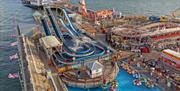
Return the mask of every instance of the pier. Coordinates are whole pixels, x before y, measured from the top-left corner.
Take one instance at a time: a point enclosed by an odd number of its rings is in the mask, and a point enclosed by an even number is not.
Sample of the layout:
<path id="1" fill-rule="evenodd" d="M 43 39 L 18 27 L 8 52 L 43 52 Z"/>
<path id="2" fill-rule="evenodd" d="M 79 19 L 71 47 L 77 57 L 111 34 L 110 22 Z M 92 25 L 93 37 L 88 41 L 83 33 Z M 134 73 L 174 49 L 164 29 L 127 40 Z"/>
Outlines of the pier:
<path id="1" fill-rule="evenodd" d="M 123 66 L 127 64 L 128 66 L 126 70 L 128 74 L 134 74 L 135 72 L 143 74 L 147 74 L 148 79 L 155 78 L 151 75 L 149 75 L 150 71 L 153 66 L 150 62 L 144 62 L 145 58 L 148 60 L 155 59 L 159 59 L 159 54 L 154 53 L 155 49 L 151 47 L 156 44 L 160 44 L 159 41 L 170 39 L 175 40 L 179 39 L 180 32 L 180 28 L 178 23 L 172 22 L 162 16 L 158 17 L 152 16 L 122 16 L 113 10 L 106 10 L 94 11 L 86 9 L 84 0 L 80 1 L 80 7 L 76 7 L 70 4 L 68 4 L 65 1 L 60 3 L 52 1 L 53 2 L 39 2 L 43 0 L 34 1 L 30 0 L 27 2 L 24 1 L 25 5 L 34 7 L 42 7 L 43 5 L 44 12 L 39 13 L 39 12 L 33 15 L 39 27 L 33 28 L 33 36 L 29 37 L 21 34 L 19 29 L 18 33 L 20 37 L 19 38 L 19 49 L 20 61 L 21 73 L 20 79 L 25 83 L 22 83 L 22 88 L 26 91 L 68 91 L 67 87 L 71 87 L 87 89 L 100 87 L 106 84 L 117 85 L 115 80 L 120 70 L 118 66 Z M 76 18 L 82 18 L 81 22 L 77 22 Z M 133 66 L 141 66 L 145 68 L 139 69 Z M 52 8 L 56 8 L 56 12 L 52 12 Z M 138 59 L 135 63 L 136 54 Z M 176 44 L 176 42 L 172 42 L 171 44 Z M 142 58 L 142 62 L 138 61 Z M 23 60 L 27 60 L 24 63 Z M 114 87 L 117 89 L 117 86 Z M 154 18 L 158 18 L 154 20 Z M 66 7 L 62 6 L 65 5 Z M 154 82 L 153 85 L 154 88 Z"/>
<path id="2" fill-rule="evenodd" d="M 18 25 L 17 29 L 18 39 L 19 44 L 18 45 L 19 49 L 18 47 L 20 57 L 20 61 L 19 65 L 21 70 L 19 79 L 20 79 L 22 89 L 24 90 L 22 91 L 53 91 L 53 89 L 55 89 L 55 91 L 67 91 L 66 85 L 65 87 L 63 83 L 57 74 L 52 73 L 51 78 L 50 80 L 47 79 L 45 75 L 46 69 L 44 67 L 44 63 L 42 63 L 42 60 L 37 52 L 40 49 L 36 49 L 35 45 L 34 44 L 31 39 L 30 39 L 26 36 L 22 34 Z M 52 84 L 54 88 L 52 88 L 49 83 L 53 83 Z"/>
<path id="3" fill-rule="evenodd" d="M 23 38 L 24 40 L 24 35 L 22 34 L 20 28 L 19 30 L 19 26 L 17 26 L 17 30 L 18 38 L 17 37 L 18 41 L 18 48 L 19 54 L 20 60 L 19 58 L 20 73 L 19 72 L 20 77 L 19 75 L 22 90 L 25 91 L 33 91 L 33 90 L 32 87 L 33 89 L 30 79 L 30 73 L 28 67 L 28 63 L 26 59 L 25 49 L 24 51 L 25 47 L 24 46 L 24 42 Z"/>
<path id="4" fill-rule="evenodd" d="M 64 85 L 58 75 L 53 72 L 48 75 L 48 70 L 47 72 L 47 76 L 49 76 L 50 80 L 47 79 L 44 72 L 49 69 L 47 66 L 45 67 L 44 63 L 42 62 L 46 61 L 46 62 L 49 60 L 45 59 L 43 60 L 45 61 L 42 61 L 42 59 L 38 52 L 36 51 L 38 50 L 35 46 L 33 42 L 29 38 L 25 38 L 25 40 L 27 44 L 27 49 L 28 53 L 30 53 L 28 58 L 26 59 L 29 59 L 29 64 L 30 64 L 29 68 L 31 71 L 31 77 L 33 77 L 32 80 L 32 84 L 34 84 L 34 91 L 42 91 L 44 89 L 48 90 L 52 89 L 52 90 L 54 89 L 56 91 L 67 91 L 66 87 L 64 87 Z M 49 80 L 51 84 L 52 82 L 53 87 L 54 88 L 50 87 Z M 40 75 L 42 74 L 42 71 L 44 75 Z"/>
<path id="5" fill-rule="evenodd" d="M 27 44 L 26 45 L 27 51 L 26 55 L 27 53 L 28 66 L 29 64 L 28 68 L 29 67 L 31 78 L 33 86 L 33 90 L 35 91 L 39 91 L 51 89 L 47 79 L 45 76 L 45 72 L 44 64 L 41 63 L 40 58 L 39 58 L 37 53 L 35 52 L 36 48 L 35 50 L 34 46 L 31 41 L 27 38 L 25 38 L 25 40 Z M 42 75 L 43 73 L 44 75 Z"/>

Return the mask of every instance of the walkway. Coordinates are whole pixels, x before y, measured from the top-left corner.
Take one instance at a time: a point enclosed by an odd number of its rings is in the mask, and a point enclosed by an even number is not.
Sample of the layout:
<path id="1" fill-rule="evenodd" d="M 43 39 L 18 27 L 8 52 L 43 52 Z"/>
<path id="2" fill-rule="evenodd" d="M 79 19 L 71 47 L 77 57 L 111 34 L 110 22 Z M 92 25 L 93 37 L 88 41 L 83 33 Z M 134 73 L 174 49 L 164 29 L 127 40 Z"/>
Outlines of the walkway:
<path id="1" fill-rule="evenodd" d="M 33 89 L 30 79 L 30 75 L 29 70 L 27 65 L 28 65 L 26 58 L 24 47 L 23 43 L 25 42 L 23 41 L 24 37 L 22 34 L 22 37 L 20 33 L 19 35 L 20 37 L 18 39 L 19 45 L 18 43 L 18 48 L 20 60 L 20 65 L 19 63 L 21 73 L 20 71 L 20 81 L 22 86 L 22 90 L 27 91 L 33 91 Z"/>
<path id="2" fill-rule="evenodd" d="M 25 37 L 24 41 L 25 43 L 25 51 L 26 57 L 28 64 L 28 70 L 29 68 L 31 82 L 33 86 L 33 91 L 46 91 L 51 89 L 47 79 L 46 80 L 45 71 L 44 64 L 41 62 L 39 56 L 38 58 L 38 53 L 36 51 L 35 46 L 29 39 Z"/>
<path id="3" fill-rule="evenodd" d="M 51 73 L 48 75 L 51 79 L 51 85 L 54 85 L 54 89 L 57 91 L 67 91 L 67 89 L 65 85 L 62 81 L 60 77 L 56 72 L 57 72 L 55 67 L 54 66 L 50 66 L 48 65 L 48 61 L 49 61 L 46 55 L 43 51 L 44 50 L 39 49 L 38 54 L 39 52 L 39 56 L 44 64 L 46 69 L 50 70 Z M 37 43 L 36 45 L 38 45 Z"/>

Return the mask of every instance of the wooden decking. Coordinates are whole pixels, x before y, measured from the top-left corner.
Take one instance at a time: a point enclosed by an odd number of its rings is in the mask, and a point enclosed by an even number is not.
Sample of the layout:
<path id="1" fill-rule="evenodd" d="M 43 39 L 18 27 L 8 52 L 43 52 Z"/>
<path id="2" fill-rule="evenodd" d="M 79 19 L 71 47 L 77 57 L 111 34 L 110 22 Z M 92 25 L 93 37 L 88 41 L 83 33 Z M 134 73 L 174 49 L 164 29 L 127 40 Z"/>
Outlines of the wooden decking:
<path id="1" fill-rule="evenodd" d="M 33 86 L 33 91 L 67 91 L 67 89 L 65 85 L 61 80 L 58 75 L 59 74 L 55 74 L 54 70 L 53 70 L 47 65 L 48 59 L 47 59 L 45 54 L 40 50 L 39 50 L 37 45 L 39 44 L 36 44 L 29 39 L 30 38 L 26 38 L 24 39 L 25 41 L 26 50 L 25 54 L 28 56 L 26 58 L 28 62 L 28 68 L 30 72 L 30 76 L 31 82 Z M 50 79 L 48 80 L 45 74 L 46 74 L 47 69 L 51 70 L 52 72 L 52 74 L 48 75 L 47 73 L 47 75 Z"/>
<path id="2" fill-rule="evenodd" d="M 45 91 L 49 90 L 51 91 L 50 84 L 49 86 L 48 80 L 47 80 L 45 75 L 42 75 L 45 73 L 44 64 L 41 62 L 39 56 L 38 58 L 38 53 L 36 51 L 35 46 L 29 39 L 25 38 L 24 40 L 25 50 L 26 57 L 28 64 L 28 68 L 30 72 L 30 76 L 31 82 L 33 86 L 33 91 Z"/>

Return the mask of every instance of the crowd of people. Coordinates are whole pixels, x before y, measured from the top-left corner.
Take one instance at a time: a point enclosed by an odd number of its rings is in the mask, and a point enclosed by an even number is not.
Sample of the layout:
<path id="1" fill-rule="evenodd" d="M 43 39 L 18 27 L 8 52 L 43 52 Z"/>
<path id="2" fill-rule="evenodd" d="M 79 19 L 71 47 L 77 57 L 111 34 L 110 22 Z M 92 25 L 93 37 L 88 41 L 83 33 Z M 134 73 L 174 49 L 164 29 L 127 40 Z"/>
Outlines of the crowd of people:
<path id="1" fill-rule="evenodd" d="M 172 72 L 171 70 L 171 72 L 167 69 L 165 69 L 164 65 L 161 64 L 160 61 L 161 63 L 160 59 L 150 60 L 147 59 L 141 55 L 139 57 L 141 58 L 137 60 L 134 60 L 134 62 L 128 62 L 128 63 L 130 66 L 134 66 L 135 65 L 133 65 L 135 61 L 136 65 L 135 66 L 138 67 L 142 68 L 148 72 L 149 73 L 141 73 L 143 74 L 150 77 L 151 78 L 152 78 L 155 83 L 160 86 L 163 87 L 171 89 L 179 90 L 180 88 L 180 78 L 179 74 L 175 73 L 177 72 Z"/>

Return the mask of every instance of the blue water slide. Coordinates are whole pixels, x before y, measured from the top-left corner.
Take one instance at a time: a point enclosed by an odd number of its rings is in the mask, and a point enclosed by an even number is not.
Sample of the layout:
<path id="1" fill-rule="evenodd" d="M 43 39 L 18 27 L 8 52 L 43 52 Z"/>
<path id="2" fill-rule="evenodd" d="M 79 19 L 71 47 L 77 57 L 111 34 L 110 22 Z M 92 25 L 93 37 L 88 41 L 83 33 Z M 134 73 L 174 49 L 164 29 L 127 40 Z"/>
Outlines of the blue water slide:
<path id="1" fill-rule="evenodd" d="M 68 53 L 69 51 L 72 55 L 74 52 L 77 57 L 79 55 L 84 56 L 82 55 L 87 56 L 87 54 L 92 54 L 93 53 L 95 48 L 94 47 L 93 45 L 88 44 L 84 44 L 84 48 L 85 47 L 89 50 L 85 50 L 80 52 L 76 52 L 69 48 L 67 42 L 68 41 L 64 41 L 64 45 L 65 47 L 68 51 Z M 58 18 L 62 25 L 67 31 L 68 29 L 68 31 L 72 36 L 76 36 L 73 34 L 76 34 L 72 32 L 74 31 L 72 31 L 66 26 L 64 22 L 60 16 L 58 16 Z"/>
<path id="2" fill-rule="evenodd" d="M 42 25 L 44 29 L 46 36 L 52 35 L 51 34 L 49 28 L 45 20 L 46 19 L 41 18 Z"/>
<path id="3" fill-rule="evenodd" d="M 91 51 L 86 51 L 86 50 L 79 52 L 75 52 L 69 48 L 68 49 L 68 45 L 65 40 L 64 43 L 65 45 L 63 46 L 65 46 L 67 50 L 70 50 L 66 52 L 68 53 L 64 53 L 67 55 L 77 57 L 76 61 L 77 59 L 77 61 L 82 60 L 84 60 L 96 57 L 102 56 L 105 52 L 104 48 L 100 47 L 101 46 L 94 45 L 90 43 L 87 45 L 93 45 L 88 49 L 91 49 Z M 62 26 L 66 28 L 72 36 L 73 34 L 74 36 L 74 31 L 72 31 L 66 26 L 64 22 L 60 16 L 58 16 L 59 19 L 62 24 Z M 90 55 L 89 52 L 97 51 L 98 48 L 99 51 L 95 53 Z"/>
<path id="4" fill-rule="evenodd" d="M 74 31 L 71 31 L 66 25 L 60 16 L 58 16 L 58 18 L 60 21 L 63 27 L 67 30 L 68 30 L 68 31 L 72 36 L 76 36 L 75 35 Z"/>
<path id="5" fill-rule="evenodd" d="M 64 41 L 64 45 L 67 50 L 70 50 L 66 52 L 68 52 L 67 55 L 71 56 L 80 57 L 76 60 L 79 60 L 91 58 L 101 56 L 105 53 L 105 51 L 102 47 L 96 46 L 98 45 L 94 46 L 93 44 L 89 43 L 87 44 L 92 46 L 88 48 L 91 50 L 86 51 L 88 50 L 86 50 L 79 52 L 75 52 L 69 48 L 67 43 L 68 42 Z M 61 17 L 58 17 L 64 28 L 65 27 L 71 34 L 72 32 L 64 23 L 64 22 Z M 96 54 L 92 54 L 92 51 L 93 53 L 96 49 L 97 47 L 100 51 L 101 49 L 101 52 L 99 52 Z M 76 54 L 73 54 L 74 53 Z M 87 57 L 84 57 L 85 56 Z"/>
<path id="6" fill-rule="evenodd" d="M 63 53 L 63 55 L 67 55 L 67 57 L 65 57 L 61 55 L 59 56 L 61 60 L 70 59 L 72 59 L 72 57 L 75 57 L 77 61 L 85 60 L 88 59 L 101 56 L 106 52 L 104 48 L 95 44 L 89 43 L 88 43 L 81 45 L 84 49 L 80 51 L 75 51 L 70 48 L 69 49 L 69 44 L 67 43 L 71 40 L 66 39 L 64 36 L 60 36 L 62 37 L 66 40 L 62 41 L 64 42 L 64 46 L 66 50 L 67 51 Z M 74 36 L 78 36 L 81 34 L 77 31 L 76 30 L 73 25 L 69 18 L 68 14 L 66 12 L 64 8 L 63 11 L 63 12 L 68 21 L 69 25 L 65 25 L 67 24 L 62 20 L 62 17 L 58 16 L 58 20 L 61 22 L 62 26 L 63 27 L 68 31 L 71 36 L 70 37 Z M 50 13 L 48 14 L 51 22 L 52 24 L 53 27 L 54 25 L 54 30 L 59 30 L 56 27 L 55 21 L 53 20 L 52 13 L 48 12 Z M 60 33 L 56 32 L 57 35 Z"/>
<path id="7" fill-rule="evenodd" d="M 77 58 L 75 60 L 77 61 L 87 60 L 87 59 L 96 58 L 101 56 L 104 55 L 105 51 L 103 48 L 96 46 L 97 49 L 96 49 L 96 53 L 95 54 L 89 55 L 88 56 L 81 56 L 79 55 L 79 56 L 75 56 L 75 55 L 70 54 L 68 52 L 63 52 L 63 53 L 56 54 L 56 56 L 58 56 L 58 59 L 59 61 L 63 61 L 63 60 L 72 60 L 73 57 Z M 98 49 L 98 50 L 97 50 Z M 73 62 L 74 63 L 74 62 Z"/>
<path id="8" fill-rule="evenodd" d="M 106 51 L 105 52 L 104 48 L 101 47 L 96 45 L 96 48 L 98 48 L 99 50 L 98 52 L 97 49 L 96 50 L 97 52 L 95 54 L 83 57 L 80 57 L 76 59 L 78 61 L 90 59 L 95 58 L 102 56 L 103 56 Z"/>
<path id="9" fill-rule="evenodd" d="M 56 60 L 60 63 L 70 65 L 79 63 L 77 61 L 73 62 L 75 61 L 71 62 L 64 62 L 64 60 L 69 60 L 70 57 L 71 58 L 73 58 L 69 56 L 69 58 L 68 57 L 68 55 L 66 56 L 67 58 L 66 58 L 63 56 L 67 54 L 62 53 L 63 54 L 57 53 L 53 54 L 54 58 L 55 56 L 55 60 Z"/>
<path id="10" fill-rule="evenodd" d="M 61 32 L 59 32 L 59 28 L 56 22 L 55 21 L 54 15 L 52 13 L 51 9 L 49 8 L 44 9 L 46 10 L 46 14 L 47 13 L 53 28 L 57 37 L 63 41 L 64 40 L 63 36 Z"/>
<path id="11" fill-rule="evenodd" d="M 52 14 L 52 10 L 51 12 L 50 8 L 46 8 L 46 11 L 50 20 L 52 25 L 55 32 L 58 37 L 58 38 L 63 39 L 62 37 L 64 36 L 61 34 L 60 33 L 58 30 L 57 24 L 56 24 Z M 67 27 L 64 23 L 62 19 L 59 17 L 61 22 L 64 28 L 65 27 L 70 33 L 70 34 L 74 36 L 75 33 L 71 33 L 73 32 L 68 28 Z M 81 53 L 82 52 L 78 53 L 76 54 L 81 54 L 85 53 L 90 52 L 90 50 L 86 50 L 88 51 L 85 51 Z M 69 48 L 68 47 L 68 49 L 69 49 Z M 92 50 L 91 49 L 91 51 L 92 51 Z"/>
<path id="12" fill-rule="evenodd" d="M 55 54 L 53 55 L 55 56 L 57 61 L 64 64 L 76 64 L 80 62 L 81 61 L 93 58 L 96 58 L 101 56 L 104 55 L 105 51 L 102 47 L 98 46 L 95 47 L 99 49 L 99 51 L 95 50 L 97 51 L 96 54 L 91 55 L 82 57 L 76 57 L 75 61 L 76 59 L 75 63 L 74 61 L 72 62 L 64 62 L 64 60 L 73 60 L 71 59 L 75 56 L 71 55 L 70 55 L 66 52 Z"/>
<path id="13" fill-rule="evenodd" d="M 87 50 L 78 51 L 78 52 L 73 50 L 70 48 L 69 47 L 67 42 L 65 42 L 63 46 L 65 50 L 69 53 L 73 54 L 74 53 L 77 55 L 86 56 L 94 53 L 95 47 L 91 44 L 85 44 L 83 45 L 84 49 L 85 49 Z"/>
<path id="14" fill-rule="evenodd" d="M 79 34 L 74 27 L 74 26 L 69 17 L 69 16 L 64 8 L 62 10 L 65 16 L 68 21 L 70 28 L 75 32 L 76 36 L 79 36 Z"/>
<path id="15" fill-rule="evenodd" d="M 105 54 L 104 53 L 107 51 L 103 50 L 105 49 L 101 47 L 96 45 L 95 47 L 96 47 L 95 51 L 94 49 L 95 53 L 90 55 L 85 56 L 79 55 L 78 56 L 74 54 L 71 54 L 67 52 L 64 52 L 65 55 L 69 56 L 69 58 L 76 57 L 75 61 L 76 60 L 77 61 L 88 60 L 86 59 L 96 58 L 101 56 Z M 68 60 L 68 58 L 65 59 Z"/>

